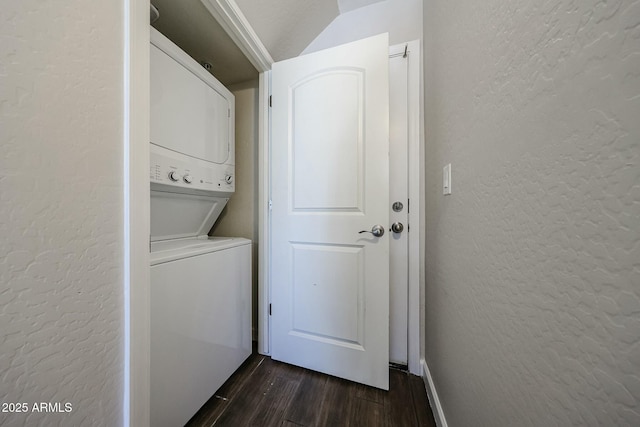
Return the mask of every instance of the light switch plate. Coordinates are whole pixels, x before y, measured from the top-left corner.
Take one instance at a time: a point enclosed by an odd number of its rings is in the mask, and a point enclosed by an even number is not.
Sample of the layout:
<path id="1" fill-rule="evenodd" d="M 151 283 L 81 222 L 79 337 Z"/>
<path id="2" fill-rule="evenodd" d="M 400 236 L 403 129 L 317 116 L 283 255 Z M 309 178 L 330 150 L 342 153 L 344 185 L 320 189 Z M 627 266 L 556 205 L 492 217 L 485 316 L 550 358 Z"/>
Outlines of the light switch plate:
<path id="1" fill-rule="evenodd" d="M 451 164 L 447 164 L 443 169 L 443 195 L 450 195 L 451 193 Z"/>

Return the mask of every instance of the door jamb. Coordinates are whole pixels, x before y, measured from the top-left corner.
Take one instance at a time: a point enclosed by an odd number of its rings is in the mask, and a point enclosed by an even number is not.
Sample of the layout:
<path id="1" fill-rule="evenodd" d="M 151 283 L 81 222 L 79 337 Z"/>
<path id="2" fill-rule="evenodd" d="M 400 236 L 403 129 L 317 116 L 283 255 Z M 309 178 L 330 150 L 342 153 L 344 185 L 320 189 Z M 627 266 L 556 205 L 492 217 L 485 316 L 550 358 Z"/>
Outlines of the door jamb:
<path id="1" fill-rule="evenodd" d="M 261 72 L 259 77 L 258 124 L 258 142 L 259 146 L 258 153 L 258 187 L 259 191 L 258 204 L 258 225 L 259 229 L 258 258 L 258 353 L 270 356 L 270 315 L 269 310 L 271 285 L 270 284 L 270 269 L 271 255 L 270 234 L 271 230 L 270 223 L 271 198 L 270 165 L 271 130 L 270 126 L 271 120 L 270 111 L 271 77 L 271 71 Z"/>
<path id="2" fill-rule="evenodd" d="M 122 426 L 148 426 L 150 422 L 150 371 L 149 364 L 150 342 L 150 312 L 149 215 L 149 115 L 150 111 L 149 96 L 149 1 L 124 0 L 123 5 L 124 10 L 123 29 L 123 105 L 124 115 L 123 131 L 123 221 L 124 225 L 123 246 L 123 298 L 124 338 L 122 343 L 124 356 L 122 406 Z"/>
<path id="3" fill-rule="evenodd" d="M 390 47 L 390 56 L 406 52 L 408 63 L 408 100 L 407 112 L 408 140 L 408 162 L 409 204 L 408 257 L 408 341 L 408 369 L 412 374 L 421 375 L 420 352 L 420 270 L 421 263 L 420 250 L 420 242 L 424 240 L 425 234 L 424 228 L 420 226 L 420 219 L 423 214 L 421 210 L 424 189 L 422 180 L 420 178 L 422 169 L 424 165 L 421 154 L 423 145 L 420 133 L 421 117 L 420 78 L 421 60 L 419 39 L 396 45 Z"/>

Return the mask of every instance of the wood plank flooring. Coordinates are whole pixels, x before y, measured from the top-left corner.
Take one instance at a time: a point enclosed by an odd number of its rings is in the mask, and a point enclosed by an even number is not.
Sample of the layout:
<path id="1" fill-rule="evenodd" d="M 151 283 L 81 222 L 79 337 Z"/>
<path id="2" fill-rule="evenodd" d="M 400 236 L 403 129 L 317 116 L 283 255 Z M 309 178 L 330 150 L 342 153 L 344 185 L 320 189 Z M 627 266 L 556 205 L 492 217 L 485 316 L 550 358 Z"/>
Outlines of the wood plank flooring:
<path id="1" fill-rule="evenodd" d="M 199 411 L 188 423 L 188 427 L 257 426 L 265 427 L 276 426 L 326 426 L 407 427 L 417 426 L 436 427 L 421 378 L 390 368 L 390 388 L 388 392 L 279 362 L 265 356 L 254 353 Z"/>

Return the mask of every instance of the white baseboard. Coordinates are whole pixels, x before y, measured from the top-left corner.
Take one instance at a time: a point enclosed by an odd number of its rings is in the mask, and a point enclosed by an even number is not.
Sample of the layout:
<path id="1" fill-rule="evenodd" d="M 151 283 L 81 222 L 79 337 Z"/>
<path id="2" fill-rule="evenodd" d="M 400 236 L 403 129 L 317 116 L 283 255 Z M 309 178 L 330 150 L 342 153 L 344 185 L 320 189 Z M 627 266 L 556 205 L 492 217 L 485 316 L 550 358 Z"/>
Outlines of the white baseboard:
<path id="1" fill-rule="evenodd" d="M 424 358 L 420 360 L 422 368 L 422 376 L 431 406 L 436 424 L 439 427 L 448 427 L 444 413 L 435 387 L 431 374 Z"/>

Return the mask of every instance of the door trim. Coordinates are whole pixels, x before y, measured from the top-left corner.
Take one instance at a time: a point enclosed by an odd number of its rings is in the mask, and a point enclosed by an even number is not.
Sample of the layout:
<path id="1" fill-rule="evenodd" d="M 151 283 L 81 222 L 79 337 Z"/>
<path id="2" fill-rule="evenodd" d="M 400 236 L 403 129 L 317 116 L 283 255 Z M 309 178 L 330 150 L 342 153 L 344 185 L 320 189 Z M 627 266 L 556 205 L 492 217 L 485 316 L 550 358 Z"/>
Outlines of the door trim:
<path id="1" fill-rule="evenodd" d="M 268 51 L 255 32 L 234 0 L 201 0 L 202 3 L 230 37 L 241 50 L 256 69 L 261 73 L 269 71 L 274 61 Z"/>
<path id="2" fill-rule="evenodd" d="M 149 1 L 125 0 L 123 4 L 124 12 L 123 33 L 123 102 L 124 116 L 123 149 L 123 200 L 124 208 L 123 263 L 124 267 L 123 288 L 123 316 L 124 320 L 123 343 L 124 363 L 122 426 L 148 426 L 150 422 L 150 369 L 149 365 L 150 349 L 150 288 L 149 241 L 150 220 L 149 211 L 149 117 L 150 110 L 149 91 L 149 48 L 150 44 Z"/>
<path id="3" fill-rule="evenodd" d="M 410 205 L 409 224 L 413 226 L 413 232 L 409 232 L 409 293 L 408 316 L 408 368 L 411 373 L 417 375 L 421 374 L 420 355 L 420 315 L 421 285 L 420 281 L 421 259 L 420 242 L 426 237 L 421 218 L 423 210 L 424 196 L 423 172 L 424 164 L 424 146 L 420 131 L 421 125 L 420 68 L 420 40 L 415 40 L 410 42 L 392 46 L 389 52 L 390 56 L 404 51 L 405 45 L 409 56 L 408 73 L 408 107 L 409 169 L 408 173 Z M 258 318 L 259 316 L 258 350 L 260 354 L 270 355 L 270 324 L 269 320 L 270 286 L 270 209 L 269 205 L 270 195 L 270 109 L 268 102 L 270 91 L 270 71 L 260 75 L 260 87 L 259 118 L 260 122 L 259 139 L 259 186 L 260 190 L 259 215 L 260 238 L 259 249 Z"/>
<path id="4" fill-rule="evenodd" d="M 270 112 L 269 99 L 271 91 L 271 70 L 259 74 L 258 125 L 258 182 L 258 224 L 259 230 L 258 257 L 258 350 L 260 354 L 270 355 L 270 315 L 268 310 L 270 299 L 270 264 L 271 260 L 270 241 L 270 202 L 271 198 L 270 167 L 271 132 L 270 127 Z"/>
<path id="5" fill-rule="evenodd" d="M 421 291 L 420 271 L 424 258 L 421 254 L 420 247 L 425 238 L 425 228 L 422 223 L 424 215 L 423 209 L 424 197 L 424 143 L 420 132 L 422 120 L 421 89 L 421 61 L 420 40 L 406 42 L 408 59 L 408 143 L 409 169 L 408 174 L 410 206 L 409 211 L 409 223 L 413 230 L 409 232 L 409 257 L 408 332 L 408 370 L 415 375 L 420 375 L 421 371 L 420 357 L 421 337 L 420 331 Z M 403 44 L 400 49 L 404 49 Z"/>

